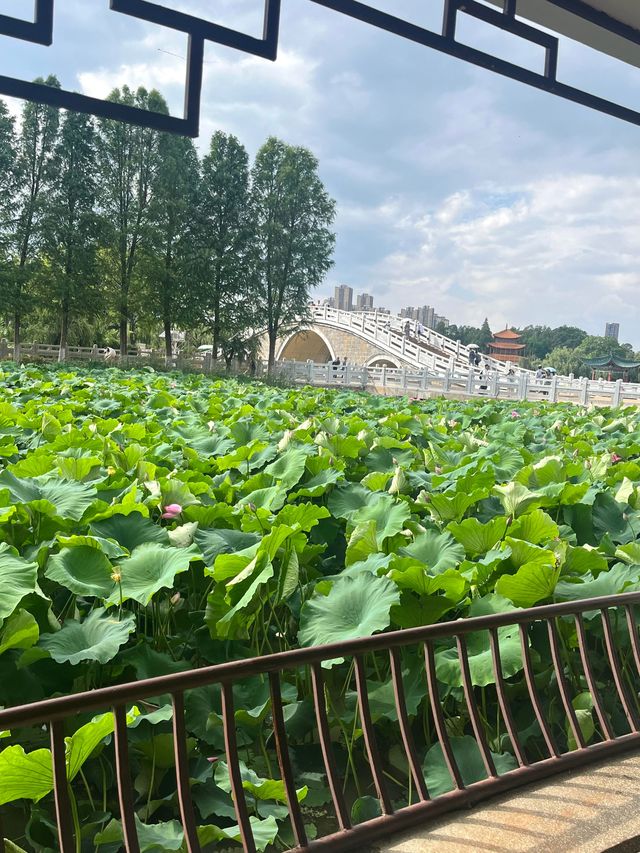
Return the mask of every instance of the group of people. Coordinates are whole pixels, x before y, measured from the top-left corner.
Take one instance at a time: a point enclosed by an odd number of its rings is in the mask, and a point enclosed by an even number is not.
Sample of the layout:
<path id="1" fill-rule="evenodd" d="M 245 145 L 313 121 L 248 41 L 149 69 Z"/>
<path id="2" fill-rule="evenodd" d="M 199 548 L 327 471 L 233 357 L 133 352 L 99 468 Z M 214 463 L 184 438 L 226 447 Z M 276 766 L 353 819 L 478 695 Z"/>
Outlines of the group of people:
<path id="1" fill-rule="evenodd" d="M 347 359 L 345 356 L 341 358 L 337 357 L 331 361 L 331 363 L 333 370 L 333 375 L 334 379 L 338 379 L 338 372 L 340 375 L 344 374 L 347 363 Z"/>
<path id="2" fill-rule="evenodd" d="M 550 379 L 555 375 L 556 371 L 552 368 L 546 368 L 539 366 L 534 377 L 539 380 Z"/>

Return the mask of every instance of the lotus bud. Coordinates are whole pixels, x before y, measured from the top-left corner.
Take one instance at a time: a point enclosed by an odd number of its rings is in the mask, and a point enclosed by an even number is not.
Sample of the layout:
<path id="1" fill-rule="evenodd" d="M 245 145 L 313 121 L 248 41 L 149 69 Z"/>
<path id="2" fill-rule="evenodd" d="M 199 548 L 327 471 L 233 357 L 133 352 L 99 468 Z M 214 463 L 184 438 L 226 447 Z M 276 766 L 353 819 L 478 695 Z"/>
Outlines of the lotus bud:
<path id="1" fill-rule="evenodd" d="M 115 583 L 121 583 L 122 577 L 120 570 L 114 570 L 114 571 L 111 576 L 111 580 Z"/>
<path id="2" fill-rule="evenodd" d="M 170 504 L 165 506 L 161 517 L 164 519 L 172 520 L 182 513 L 182 506 L 178 504 Z"/>
<path id="3" fill-rule="evenodd" d="M 171 597 L 170 602 L 172 606 L 176 606 L 179 602 L 181 600 L 181 596 L 180 592 L 177 592 Z"/>
<path id="4" fill-rule="evenodd" d="M 247 504 L 248 509 L 255 514 L 257 510 L 256 505 L 250 502 L 250 503 Z"/>

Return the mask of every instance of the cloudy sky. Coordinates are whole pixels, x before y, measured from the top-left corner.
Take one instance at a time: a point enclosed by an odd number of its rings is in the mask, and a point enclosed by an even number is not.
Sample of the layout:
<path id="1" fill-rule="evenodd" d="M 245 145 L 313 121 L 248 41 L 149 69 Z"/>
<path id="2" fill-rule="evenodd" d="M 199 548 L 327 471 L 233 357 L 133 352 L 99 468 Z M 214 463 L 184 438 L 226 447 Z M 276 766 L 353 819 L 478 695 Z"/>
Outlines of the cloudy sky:
<path id="1" fill-rule="evenodd" d="M 201 149 L 206 149 L 214 129 L 235 133 L 253 154 L 269 134 L 310 147 L 319 158 L 322 177 L 338 204 L 336 263 L 320 293 L 329 294 L 337 282 L 375 294 L 376 303 L 394 308 L 429 303 L 453 322 L 480 324 L 486 315 L 494 329 L 509 325 L 572 323 L 602 335 L 605 320 L 621 322 L 621 338 L 640 348 L 640 129 L 563 101 L 352 21 L 306 0 L 284 0 L 279 60 L 274 64 L 209 44 L 206 55 Z M 54 72 L 66 87 L 101 97 L 120 84 L 158 86 L 178 114 L 183 96 L 185 37 L 107 10 L 109 0 L 57 0 L 53 48 L 28 45 L 0 37 L 0 73 L 30 78 Z M 559 78 L 638 108 L 640 72 L 565 40 L 560 53 Z M 158 4 L 192 12 L 251 34 L 260 35 L 262 0 L 158 0 Z M 540 71 L 542 51 L 467 21 L 460 35 L 473 45 Z M 441 16 L 442 0 L 369 0 L 369 4 L 437 30 Z M 0 0 L 0 13 L 27 17 L 34 0 Z"/>

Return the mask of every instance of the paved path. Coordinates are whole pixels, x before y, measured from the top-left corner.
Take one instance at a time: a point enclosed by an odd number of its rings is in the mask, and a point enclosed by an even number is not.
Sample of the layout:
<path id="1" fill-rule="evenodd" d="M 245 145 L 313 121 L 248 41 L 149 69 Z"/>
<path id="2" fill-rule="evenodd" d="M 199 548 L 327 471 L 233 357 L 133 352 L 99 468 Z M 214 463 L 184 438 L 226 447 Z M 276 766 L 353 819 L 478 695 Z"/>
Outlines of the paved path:
<path id="1" fill-rule="evenodd" d="M 571 772 L 494 799 L 469 811 L 456 812 L 432 822 L 423 829 L 389 839 L 374 846 L 375 853 L 495 853 L 601 853 L 638 853 L 640 849 L 640 754 L 634 754 L 603 763 L 584 770 Z"/>

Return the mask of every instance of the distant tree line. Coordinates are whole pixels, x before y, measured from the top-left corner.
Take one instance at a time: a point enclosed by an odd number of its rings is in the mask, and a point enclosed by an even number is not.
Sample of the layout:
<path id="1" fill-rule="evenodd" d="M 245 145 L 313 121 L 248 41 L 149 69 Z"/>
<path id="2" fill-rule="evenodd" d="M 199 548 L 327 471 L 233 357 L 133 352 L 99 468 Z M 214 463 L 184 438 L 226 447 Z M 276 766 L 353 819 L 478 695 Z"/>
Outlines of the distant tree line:
<path id="1" fill-rule="evenodd" d="M 563 375 L 590 376 L 590 370 L 584 366 L 584 359 L 591 359 L 612 354 L 625 360 L 640 360 L 630 343 L 618 343 L 615 339 L 598 336 L 592 336 L 578 327 L 563 325 L 555 328 L 530 325 L 523 328 L 513 328 L 521 337 L 521 342 L 526 346 L 523 365 L 532 369 L 545 364 L 551 366 Z M 483 353 L 494 338 L 486 317 L 481 327 L 460 325 L 438 326 L 437 331 L 465 344 L 477 344 Z M 637 371 L 632 371 L 632 378 L 637 379 Z"/>
<path id="2" fill-rule="evenodd" d="M 190 139 L 25 102 L 18 125 L 0 101 L 0 332 L 11 336 L 17 354 L 24 339 L 56 341 L 63 351 L 70 343 L 116 343 L 125 354 L 134 336 L 151 341 L 162 333 L 167 355 L 173 353 L 172 329 L 197 330 L 213 347 L 214 356 L 230 360 L 255 346 L 256 332 L 268 333 L 270 362 L 274 359 L 276 338 L 306 314 L 311 290 L 319 284 L 333 263 L 335 204 L 318 176 L 318 162 L 310 151 L 269 137 L 251 165 L 247 151 L 235 136 L 216 131 L 202 159 Z M 112 91 L 109 100 L 167 114 L 167 104 L 159 92 L 125 87 Z M 56 77 L 38 81 L 58 88 Z"/>

